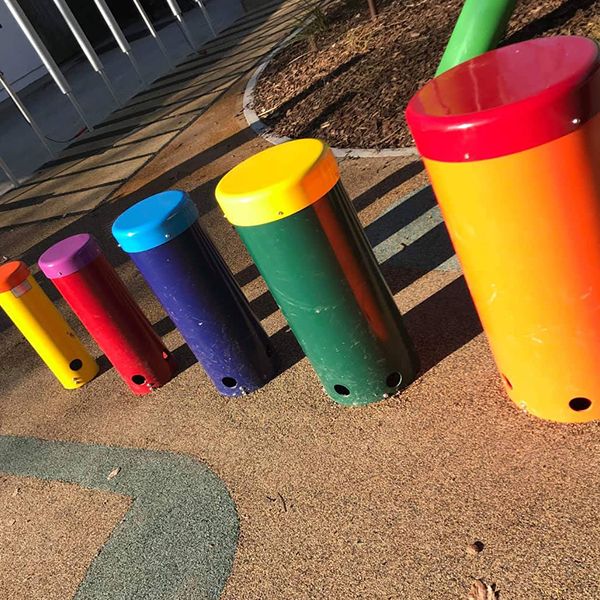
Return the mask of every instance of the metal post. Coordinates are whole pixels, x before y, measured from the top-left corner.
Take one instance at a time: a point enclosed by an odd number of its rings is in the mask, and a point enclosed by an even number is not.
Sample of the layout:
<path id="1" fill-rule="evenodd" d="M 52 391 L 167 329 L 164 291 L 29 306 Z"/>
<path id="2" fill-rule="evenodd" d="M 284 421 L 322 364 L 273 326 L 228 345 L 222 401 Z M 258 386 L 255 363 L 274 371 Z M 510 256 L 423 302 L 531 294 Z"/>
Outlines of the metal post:
<path id="1" fill-rule="evenodd" d="M 3 159 L 0 156 L 0 167 L 4 172 L 13 185 L 13 186 L 18 187 L 19 183 L 16 177 Z"/>
<path id="2" fill-rule="evenodd" d="M 86 126 L 88 130 L 92 131 L 93 126 L 88 122 L 84 114 L 81 106 L 72 92 L 73 91 L 69 91 L 66 95 L 75 109 L 79 116 Z"/>
<path id="3" fill-rule="evenodd" d="M 132 0 L 141 17 L 150 33 L 155 40 L 160 50 L 164 56 L 170 67 L 174 67 L 175 66 L 168 53 L 162 41 L 156 31 L 146 12 L 140 2 L 140 0 Z"/>
<path id="4" fill-rule="evenodd" d="M 40 59 L 52 77 L 61 92 L 68 97 L 88 130 L 92 130 L 92 125 L 88 122 L 83 113 L 80 106 L 76 100 L 67 81 L 30 22 L 20 6 L 16 0 L 4 0 L 4 2 L 22 31 L 38 55 Z"/>
<path id="5" fill-rule="evenodd" d="M 48 152 L 54 159 L 57 155 L 56 152 L 52 149 L 44 135 L 28 110 L 18 97 L 16 93 L 5 78 L 3 73 L 0 71 L 0 84 L 5 90 L 25 119 L 29 124 L 34 132 Z"/>
<path id="6" fill-rule="evenodd" d="M 172 13 L 178 22 L 183 34 L 191 48 L 196 52 L 196 48 L 194 40 L 183 18 L 182 12 L 177 0 L 166 0 Z"/>
<path id="7" fill-rule="evenodd" d="M 109 79 L 106 75 L 103 65 L 99 58 L 65 0 L 53 0 L 55 4 L 79 45 L 84 54 L 94 70 L 100 75 L 108 89 L 110 94 L 117 105 L 122 106 L 119 101 Z"/>
<path id="8" fill-rule="evenodd" d="M 121 107 L 123 104 L 119 99 L 105 71 L 103 70 L 98 72 L 100 76 L 104 82 L 109 92 L 117 106 Z"/>
<path id="9" fill-rule="evenodd" d="M 202 11 L 205 18 L 213 36 L 215 38 L 217 37 L 217 33 L 215 29 L 211 18 L 207 9 L 202 1 L 203 0 L 196 0 L 196 2 L 199 6 Z"/>
<path id="10" fill-rule="evenodd" d="M 104 0 L 94 0 L 95 4 L 102 16 L 105 22 L 122 52 L 127 56 L 140 81 L 144 83 L 144 79 L 140 71 L 139 66 L 134 56 L 130 46 L 115 18 Z"/>

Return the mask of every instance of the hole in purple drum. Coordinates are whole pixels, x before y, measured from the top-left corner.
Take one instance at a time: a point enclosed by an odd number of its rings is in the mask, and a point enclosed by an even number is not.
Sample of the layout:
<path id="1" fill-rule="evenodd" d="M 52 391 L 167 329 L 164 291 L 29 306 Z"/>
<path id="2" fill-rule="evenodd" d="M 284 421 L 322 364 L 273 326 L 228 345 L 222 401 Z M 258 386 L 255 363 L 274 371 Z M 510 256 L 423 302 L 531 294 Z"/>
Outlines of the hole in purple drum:
<path id="1" fill-rule="evenodd" d="M 225 377 L 221 379 L 223 384 L 224 385 L 229 388 L 233 388 L 237 387 L 237 380 L 231 377 Z"/>

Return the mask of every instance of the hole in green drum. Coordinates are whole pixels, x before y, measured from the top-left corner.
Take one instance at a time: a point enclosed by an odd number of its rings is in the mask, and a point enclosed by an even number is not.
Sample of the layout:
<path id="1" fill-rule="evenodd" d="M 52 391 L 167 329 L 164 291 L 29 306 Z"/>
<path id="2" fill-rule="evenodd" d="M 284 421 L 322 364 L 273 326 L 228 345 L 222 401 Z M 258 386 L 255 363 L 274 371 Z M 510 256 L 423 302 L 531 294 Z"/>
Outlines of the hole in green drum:
<path id="1" fill-rule="evenodd" d="M 344 396 L 349 396 L 350 394 L 350 390 L 346 387 L 342 385 L 338 384 L 334 385 L 334 389 L 339 395 Z"/>
<path id="2" fill-rule="evenodd" d="M 394 373 L 390 373 L 386 379 L 386 383 L 387 387 L 393 388 L 397 388 L 400 384 L 402 380 L 402 375 L 398 372 L 392 372 Z"/>
<path id="3" fill-rule="evenodd" d="M 76 371 L 80 370 L 83 366 L 83 362 L 79 359 L 75 359 L 70 362 L 69 366 L 71 370 Z"/>
<path id="4" fill-rule="evenodd" d="M 234 388 L 237 386 L 237 382 L 235 378 L 229 377 L 225 377 L 221 379 L 223 384 L 224 385 L 229 388 Z"/>
<path id="5" fill-rule="evenodd" d="M 142 375 L 136 374 L 138 375 L 133 375 L 131 379 L 133 383 L 135 383 L 137 385 L 142 385 L 146 382 L 146 378 Z"/>
<path id="6" fill-rule="evenodd" d="M 592 404 L 591 400 L 587 398 L 582 397 L 578 397 L 570 400 L 569 402 L 569 406 L 572 410 L 577 412 L 584 411 L 590 408 Z"/>

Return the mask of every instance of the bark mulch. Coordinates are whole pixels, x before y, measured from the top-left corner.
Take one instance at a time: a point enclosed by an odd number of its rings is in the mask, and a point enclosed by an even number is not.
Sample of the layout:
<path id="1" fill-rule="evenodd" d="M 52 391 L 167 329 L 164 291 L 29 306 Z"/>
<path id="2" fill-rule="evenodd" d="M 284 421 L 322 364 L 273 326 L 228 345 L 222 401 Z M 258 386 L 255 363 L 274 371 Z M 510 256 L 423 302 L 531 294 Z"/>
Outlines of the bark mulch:
<path id="1" fill-rule="evenodd" d="M 366 0 L 335 0 L 314 13 L 317 17 L 295 42 L 278 53 L 261 76 L 256 90 L 254 107 L 259 116 L 275 133 L 291 137 L 319 137 L 338 147 L 380 148 L 409 146 L 413 143 L 403 115 L 407 102 L 418 89 L 433 76 L 462 5 L 463 0 L 379 0 L 381 12 L 376 24 L 369 19 Z M 574 34 L 600 38 L 600 3 L 596 0 L 520 0 L 512 19 L 504 43 L 511 43 L 543 35 Z"/>

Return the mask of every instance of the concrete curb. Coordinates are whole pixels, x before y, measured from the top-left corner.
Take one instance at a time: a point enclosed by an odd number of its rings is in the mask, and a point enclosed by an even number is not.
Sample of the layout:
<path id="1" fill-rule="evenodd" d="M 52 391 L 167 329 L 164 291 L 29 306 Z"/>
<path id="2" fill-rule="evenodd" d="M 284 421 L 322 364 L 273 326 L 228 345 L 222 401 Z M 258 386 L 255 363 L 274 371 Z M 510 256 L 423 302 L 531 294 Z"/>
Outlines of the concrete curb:
<path id="1" fill-rule="evenodd" d="M 267 125 L 261 121 L 254 108 L 254 99 L 255 91 L 259 78 L 276 54 L 293 41 L 297 35 L 313 20 L 310 18 L 298 27 L 272 50 L 254 71 L 245 88 L 243 98 L 243 113 L 248 126 L 259 136 L 274 145 L 280 144 L 291 140 L 291 138 L 272 133 Z M 420 156 L 415 146 L 405 148 L 377 149 L 345 148 L 332 148 L 334 155 L 339 158 L 383 158 Z"/>

